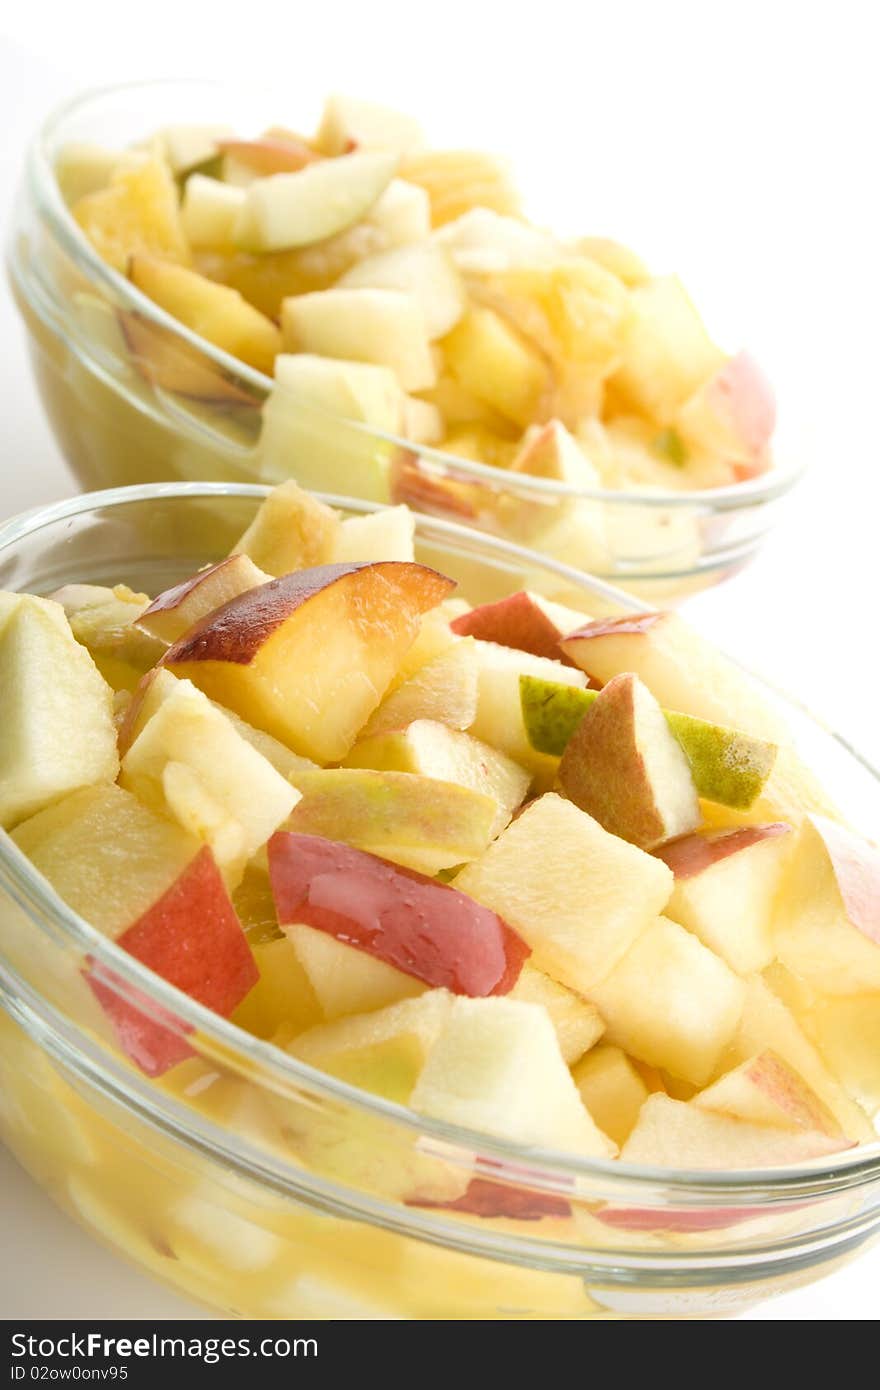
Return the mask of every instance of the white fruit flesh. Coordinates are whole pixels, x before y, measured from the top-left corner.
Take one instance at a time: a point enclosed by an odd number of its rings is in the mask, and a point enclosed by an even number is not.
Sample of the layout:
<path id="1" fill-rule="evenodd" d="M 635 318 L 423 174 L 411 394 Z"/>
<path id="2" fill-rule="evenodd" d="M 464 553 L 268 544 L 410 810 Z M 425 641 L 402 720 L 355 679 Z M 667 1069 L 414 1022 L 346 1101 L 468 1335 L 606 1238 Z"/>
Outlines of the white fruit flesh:
<path id="1" fill-rule="evenodd" d="M 23 595 L 1 594 L 0 599 L 0 771 L 0 827 L 9 828 L 80 786 L 113 781 L 118 769 L 115 729 L 112 718 L 112 691 L 97 670 L 90 654 L 74 638 L 62 608 L 53 602 Z"/>
<path id="2" fill-rule="evenodd" d="M 337 283 L 344 288 L 376 288 L 402 291 L 413 296 L 421 307 L 428 335 L 432 340 L 444 336 L 454 327 L 466 309 L 467 297 L 461 278 L 447 253 L 434 242 L 426 241 L 366 257 L 345 273 Z"/>
<path id="3" fill-rule="evenodd" d="M 233 244 L 235 224 L 245 200 L 245 189 L 194 172 L 186 181 L 181 208 L 181 218 L 184 231 L 192 248 L 214 248 Z"/>
<path id="4" fill-rule="evenodd" d="M 458 730 L 465 730 L 475 722 L 478 704 L 478 669 L 475 645 L 469 638 L 456 643 L 420 667 L 416 673 L 386 696 L 362 731 L 361 737 L 366 738 L 404 728 L 416 720 L 433 720 Z"/>
<path id="5" fill-rule="evenodd" d="M 604 1023 L 596 1006 L 582 996 L 555 981 L 526 960 L 515 985 L 507 997 L 526 1003 L 540 1005 L 546 1012 L 554 1028 L 561 1053 L 567 1065 L 571 1065 L 592 1048 L 604 1031 Z"/>
<path id="6" fill-rule="evenodd" d="M 415 296 L 391 289 L 361 288 L 335 288 L 300 295 L 283 300 L 281 317 L 284 344 L 287 351 L 312 353 L 321 356 L 370 363 L 391 368 L 406 391 L 418 391 L 431 387 L 437 379 L 424 314 Z"/>
<path id="7" fill-rule="evenodd" d="M 752 1123 L 777 1126 L 784 1129 L 821 1132 L 837 1137 L 841 1132 L 839 1125 L 824 1105 L 798 1074 L 770 1050 L 766 1050 L 726 1074 L 694 1097 L 693 1103 L 702 1108 L 734 1116 Z"/>
<path id="8" fill-rule="evenodd" d="M 656 1165 L 681 1169 L 737 1169 L 796 1164 L 847 1148 L 846 1142 L 815 1132 L 791 1132 L 768 1126 L 751 1124 L 733 1117 L 714 1113 L 658 1094 L 650 1097 L 643 1106 L 637 1123 L 621 1152 L 621 1161 L 644 1165 Z"/>
<path id="9" fill-rule="evenodd" d="M 284 927 L 284 932 L 306 974 L 326 1020 L 331 1021 L 350 1015 L 369 1013 L 425 992 L 426 988 L 421 981 L 366 953 L 322 931 L 301 924 Z"/>
<path id="10" fill-rule="evenodd" d="M 662 908 L 671 890 L 671 874 L 660 861 L 608 833 L 587 815 L 557 795 L 547 794 L 531 804 L 478 860 L 467 866 L 455 880 L 455 886 L 494 910 L 526 940 L 533 950 L 533 963 L 564 985 L 592 998 L 594 986 L 609 973 Z"/>
<path id="11" fill-rule="evenodd" d="M 744 997 L 744 986 L 726 964 L 676 923 L 661 918 L 647 928 L 615 968 L 588 992 L 607 1022 L 607 1038 L 647 1064 L 666 1069 L 675 1076 L 696 1085 L 704 1084 L 711 1076 L 724 1048 L 731 1042 L 740 1019 Z"/>
<path id="12" fill-rule="evenodd" d="M 504 999 L 456 999 L 411 1096 L 411 1107 L 430 1118 L 496 1135 L 502 1139 L 608 1158 L 616 1152 L 615 1146 L 596 1126 L 584 1106 L 562 1058 L 547 1012 L 535 1005 Z"/>
<path id="13" fill-rule="evenodd" d="M 404 394 L 394 373 L 390 368 L 363 362 L 347 361 L 304 353 L 280 354 L 275 360 L 275 379 L 279 387 L 289 390 L 297 400 L 315 408 L 332 412 L 389 434 L 399 434 L 403 428 Z M 390 555 L 376 558 L 398 558 Z"/>
<path id="14" fill-rule="evenodd" d="M 342 522 L 333 544 L 331 562 L 381 560 L 414 561 L 415 517 L 406 505 L 382 509 L 369 515 L 349 517 Z"/>
<path id="15" fill-rule="evenodd" d="M 379 152 L 363 152 L 314 163 L 295 173 L 284 173 L 256 180 L 247 187 L 245 202 L 236 221 L 234 232 L 236 243 L 244 249 L 258 252 L 277 251 L 325 240 L 357 222 L 366 215 L 393 177 L 397 164 L 396 155 Z"/>
<path id="16" fill-rule="evenodd" d="M 624 1145 L 637 1120 L 641 1108 L 649 1094 L 648 1088 L 639 1072 L 623 1050 L 615 1045 L 602 1043 L 588 1052 L 572 1069 L 572 1075 L 583 1102 L 599 1126 L 620 1146 Z"/>

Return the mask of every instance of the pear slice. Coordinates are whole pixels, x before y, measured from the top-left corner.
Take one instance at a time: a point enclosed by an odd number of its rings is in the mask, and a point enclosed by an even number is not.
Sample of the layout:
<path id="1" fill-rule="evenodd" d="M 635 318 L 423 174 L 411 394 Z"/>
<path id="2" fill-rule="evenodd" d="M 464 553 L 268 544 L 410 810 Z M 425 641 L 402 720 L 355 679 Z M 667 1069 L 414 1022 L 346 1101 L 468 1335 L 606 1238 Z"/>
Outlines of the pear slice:
<path id="1" fill-rule="evenodd" d="M 759 797 L 771 773 L 778 750 L 775 744 L 732 728 L 673 711 L 664 711 L 667 722 L 687 757 L 698 794 L 705 799 L 740 810 L 748 810 Z M 561 756 L 574 732 L 600 693 L 523 674 L 520 678 L 520 692 L 524 722 L 529 741 L 536 751 L 554 756 Z"/>
<path id="2" fill-rule="evenodd" d="M 633 673 L 623 673 L 605 685 L 566 747 L 559 768 L 559 782 L 569 799 L 600 822 L 606 830 L 644 849 L 653 849 L 696 829 L 702 822 L 700 807 L 688 760 L 649 689 Z"/>

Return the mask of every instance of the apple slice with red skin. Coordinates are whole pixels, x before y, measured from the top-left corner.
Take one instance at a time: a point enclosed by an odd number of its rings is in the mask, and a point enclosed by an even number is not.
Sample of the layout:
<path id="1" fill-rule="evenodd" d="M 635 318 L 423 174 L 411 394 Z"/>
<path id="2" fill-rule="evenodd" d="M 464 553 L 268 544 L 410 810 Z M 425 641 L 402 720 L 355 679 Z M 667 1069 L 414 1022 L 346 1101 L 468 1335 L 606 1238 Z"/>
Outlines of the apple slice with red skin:
<path id="1" fill-rule="evenodd" d="M 558 615 L 561 620 L 564 614 L 569 622 L 559 621 L 553 610 L 558 606 L 543 602 L 540 597 L 523 590 L 497 601 L 483 604 L 456 618 L 449 625 L 459 635 L 470 636 L 527 652 L 540 657 L 558 660 L 569 666 L 575 666 L 575 662 L 560 649 L 559 641 L 570 629 L 570 621 L 579 617 L 572 611 L 559 608 Z"/>
<path id="2" fill-rule="evenodd" d="M 571 1216 L 571 1206 L 569 1202 L 552 1194 L 509 1186 L 482 1178 L 473 1178 L 460 1198 L 445 1202 L 426 1200 L 407 1200 L 406 1205 L 430 1209 L 450 1210 L 487 1219 L 505 1219 L 525 1221 L 535 1221 L 550 1217 L 565 1219 Z"/>
<path id="3" fill-rule="evenodd" d="M 772 388 L 760 367 L 748 353 L 740 352 L 731 358 L 685 402 L 677 418 L 677 427 L 685 439 L 699 450 L 722 456 L 731 462 L 737 480 L 741 481 L 765 472 L 770 462 L 768 449 L 776 424 L 776 404 Z"/>
<path id="4" fill-rule="evenodd" d="M 237 596 L 200 622 L 166 653 L 161 663 L 176 675 L 187 677 L 206 694 L 299 753 L 322 763 L 342 760 L 379 703 L 417 633 L 421 616 L 451 594 L 455 582 L 413 561 L 331 564 L 289 573 Z"/>
<path id="5" fill-rule="evenodd" d="M 259 569 L 246 554 L 233 554 L 202 570 L 159 594 L 135 621 L 135 626 L 169 644 L 178 640 L 188 629 L 234 597 L 269 580 L 271 576 Z"/>
<path id="6" fill-rule="evenodd" d="M 269 840 L 268 851 L 272 889 L 280 926 L 301 923 L 325 932 L 380 959 L 431 986 L 474 997 L 507 993 L 515 984 L 530 948 L 496 913 L 453 888 L 343 843 L 281 830 Z"/>
<path id="7" fill-rule="evenodd" d="M 216 141 L 217 149 L 221 154 L 229 156 L 259 177 L 268 177 L 275 174 L 296 172 L 322 158 L 302 140 L 264 136 L 254 140 L 226 139 Z"/>
<path id="8" fill-rule="evenodd" d="M 210 850 L 204 846 L 163 896 L 117 939 L 116 944 L 169 983 L 218 1014 L 228 1017 L 260 978 L 257 966 Z M 146 1074 L 156 1077 L 194 1053 L 181 1035 L 182 1025 L 170 1015 L 166 1026 L 159 1019 L 163 1011 L 106 969 L 91 961 L 85 977 L 112 1024 L 124 1050 Z"/>

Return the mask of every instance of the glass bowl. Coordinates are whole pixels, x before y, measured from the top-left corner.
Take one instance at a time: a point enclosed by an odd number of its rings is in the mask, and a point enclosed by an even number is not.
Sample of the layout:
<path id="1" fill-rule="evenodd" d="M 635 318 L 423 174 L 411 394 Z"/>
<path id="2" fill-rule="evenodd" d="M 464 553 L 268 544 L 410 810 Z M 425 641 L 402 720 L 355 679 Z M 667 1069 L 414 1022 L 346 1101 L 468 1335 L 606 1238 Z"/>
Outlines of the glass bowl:
<path id="1" fill-rule="evenodd" d="M 8 252 L 13 291 L 26 324 L 30 354 L 41 397 L 62 450 L 84 489 L 172 479 L 276 482 L 292 476 L 306 486 L 380 502 L 405 501 L 422 511 L 487 530 L 622 585 L 653 602 L 674 602 L 734 574 L 757 550 L 800 471 L 800 449 L 785 441 L 785 417 L 777 435 L 776 464 L 767 474 L 723 488 L 698 491 L 578 491 L 565 483 L 517 473 L 411 443 L 300 405 L 270 380 L 183 327 L 98 258 L 65 207 L 54 171 L 55 156 L 67 145 L 85 140 L 121 148 L 172 122 L 228 122 L 246 134 L 289 114 L 280 99 L 213 84 L 175 81 L 124 86 L 84 95 L 52 114 L 29 150 Z"/>
<path id="2" fill-rule="evenodd" d="M 730 1172 L 652 1170 L 543 1152 L 435 1123 L 318 1072 L 201 1007 L 153 975 L 75 916 L 0 831 L 0 1132 L 25 1167 L 86 1229 L 156 1277 L 227 1313 L 261 1318 L 578 1319 L 627 1316 L 684 1318 L 734 1313 L 770 1295 L 818 1279 L 880 1233 L 880 1144 L 795 1168 Z M 266 489 L 253 485 L 164 484 L 96 493 L 30 512 L 0 528 L 0 587 L 47 592 L 64 582 L 123 580 L 156 591 L 224 553 L 249 521 Z M 563 566 L 448 522 L 418 518 L 418 557 L 455 577 L 473 601 L 487 601 L 524 586 L 594 613 L 633 611 L 636 601 Z M 130 1005 L 184 1034 L 193 1054 L 159 1081 L 149 1081 L 119 1051 L 82 977 L 85 958 Z M 785 713 L 803 751 L 861 825 L 880 823 L 880 784 L 853 753 L 792 704 Z M 415 1180 L 439 1202 L 465 1189 L 482 1195 L 485 1215 L 407 1202 Z M 353 514 L 375 510 L 369 503 L 327 497 Z"/>

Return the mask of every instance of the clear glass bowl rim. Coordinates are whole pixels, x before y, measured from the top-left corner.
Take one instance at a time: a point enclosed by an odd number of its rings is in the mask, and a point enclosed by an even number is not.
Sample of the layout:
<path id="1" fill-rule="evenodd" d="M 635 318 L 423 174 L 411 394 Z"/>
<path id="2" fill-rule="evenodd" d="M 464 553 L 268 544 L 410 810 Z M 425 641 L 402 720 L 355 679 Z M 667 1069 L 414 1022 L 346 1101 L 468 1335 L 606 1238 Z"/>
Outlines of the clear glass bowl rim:
<path id="1" fill-rule="evenodd" d="M 251 389 L 267 394 L 277 387 L 274 381 L 206 340 L 162 309 L 99 257 L 73 218 L 62 197 L 51 160 L 54 137 L 67 119 L 93 103 L 140 92 L 158 93 L 196 87 L 215 93 L 224 91 L 240 98 L 248 87 L 207 79 L 168 78 L 89 87 L 53 108 L 27 149 L 25 174 L 35 204 L 63 248 L 84 275 L 105 288 L 118 303 L 148 319 L 187 342 L 229 376 L 237 377 Z M 710 513 L 760 506 L 784 496 L 805 472 L 805 463 L 775 464 L 760 477 L 712 489 L 642 493 L 622 490 L 574 488 L 563 482 L 521 473 L 514 478 L 517 493 L 576 498 L 616 506 L 660 509 L 697 508 Z M 418 454 L 420 459 L 454 473 L 459 478 L 470 478 L 507 491 L 512 486 L 509 470 L 469 460 L 351 421 L 352 430 Z M 20 274 L 10 250 L 10 265 L 14 275 Z M 263 101 L 266 92 L 251 89 Z"/>
<path id="2" fill-rule="evenodd" d="M 241 1075 L 283 1091 L 305 1085 L 309 1091 L 462 1151 L 477 1149 L 482 1157 L 501 1163 L 508 1178 L 518 1170 L 531 1184 L 559 1190 L 589 1178 L 621 1188 L 662 1190 L 667 1200 L 749 1207 L 757 1201 L 791 1201 L 799 1196 L 814 1197 L 874 1183 L 880 1178 L 880 1140 L 842 1152 L 831 1161 L 751 1170 L 672 1170 L 587 1158 L 510 1143 L 484 1134 L 424 1118 L 409 1109 L 339 1081 L 256 1038 L 179 992 L 100 934 L 63 902 L 4 832 L 0 831 L 0 884 L 21 904 L 33 905 L 54 939 L 93 959 L 113 975 L 140 1001 L 147 1000 L 165 1018 L 172 1014 L 220 1059 L 234 1064 Z M 0 525 L 0 555 L 50 525 L 113 507 L 162 499 L 219 497 L 263 499 L 272 489 L 258 484 L 163 483 L 134 486 L 89 493 L 28 511 Z M 610 585 L 540 555 L 447 521 L 416 515 L 416 526 L 440 538 L 546 569 L 585 591 L 608 598 L 633 611 L 644 611 L 646 606 Z M 382 505 L 316 493 L 330 504 L 363 514 L 380 510 Z M 125 1071 L 125 1084 L 132 1092 L 148 1086 L 146 1110 L 157 1111 L 156 1090 L 144 1079 Z M 833 733 L 846 755 L 857 757 L 879 784 L 880 774 Z M 461 1240 L 461 1228 L 447 1221 L 444 1228 Z M 302 1183 L 302 1171 L 291 1166 L 290 1172 Z M 445 1224 L 431 1219 L 432 1227 Z"/>

